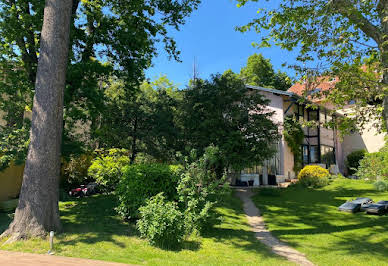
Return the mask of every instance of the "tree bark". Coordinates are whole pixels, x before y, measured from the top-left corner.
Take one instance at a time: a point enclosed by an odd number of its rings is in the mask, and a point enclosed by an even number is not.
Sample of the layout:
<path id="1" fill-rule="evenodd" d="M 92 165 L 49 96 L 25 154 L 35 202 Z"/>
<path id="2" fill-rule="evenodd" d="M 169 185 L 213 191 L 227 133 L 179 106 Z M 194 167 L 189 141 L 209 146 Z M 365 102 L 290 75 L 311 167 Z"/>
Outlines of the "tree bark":
<path id="1" fill-rule="evenodd" d="M 383 102 L 383 119 L 385 128 L 388 132 L 388 1 L 384 0 L 381 0 L 378 5 L 379 9 L 379 13 L 382 26 L 383 35 L 382 40 L 379 46 L 381 51 L 382 57 L 383 76 L 382 83 L 384 95 Z"/>
<path id="2" fill-rule="evenodd" d="M 48 231 L 59 231 L 61 227 L 58 204 L 58 192 L 60 168 L 60 152 L 63 124 L 63 102 L 69 46 L 69 35 L 72 6 L 73 0 L 46 0 L 45 4 L 43 25 L 41 35 L 40 53 L 35 86 L 35 92 L 32 115 L 32 123 L 29 148 L 18 206 L 16 210 L 14 220 L 2 236 L 11 236 L 9 241 L 25 238 L 46 236 Z"/>

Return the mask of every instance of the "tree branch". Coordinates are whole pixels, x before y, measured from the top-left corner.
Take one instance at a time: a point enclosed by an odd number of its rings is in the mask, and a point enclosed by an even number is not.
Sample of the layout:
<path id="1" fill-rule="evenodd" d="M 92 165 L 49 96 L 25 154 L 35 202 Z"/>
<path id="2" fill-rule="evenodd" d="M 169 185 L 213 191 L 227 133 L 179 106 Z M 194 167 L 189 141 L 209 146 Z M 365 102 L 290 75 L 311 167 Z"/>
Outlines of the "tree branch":
<path id="1" fill-rule="evenodd" d="M 348 0 L 332 0 L 331 2 L 336 9 L 338 13 L 349 19 L 350 22 L 354 24 L 362 30 L 364 34 L 373 39 L 376 43 L 380 45 L 382 41 L 382 32 L 366 18 L 362 15 L 356 7 Z M 385 2 L 387 0 L 380 0 Z"/>

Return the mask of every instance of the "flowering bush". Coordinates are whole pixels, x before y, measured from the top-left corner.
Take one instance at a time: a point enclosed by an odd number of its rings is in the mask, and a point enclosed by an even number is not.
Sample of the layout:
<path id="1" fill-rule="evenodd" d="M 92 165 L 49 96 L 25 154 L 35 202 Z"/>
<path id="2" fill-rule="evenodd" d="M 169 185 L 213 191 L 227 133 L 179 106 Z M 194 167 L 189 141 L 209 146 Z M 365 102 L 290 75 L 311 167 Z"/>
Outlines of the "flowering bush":
<path id="1" fill-rule="evenodd" d="M 299 183 L 307 187 L 322 187 L 328 184 L 329 182 L 329 178 L 328 180 L 329 175 L 330 175 L 328 170 L 321 167 L 317 165 L 307 165 L 302 169 L 298 175 Z"/>

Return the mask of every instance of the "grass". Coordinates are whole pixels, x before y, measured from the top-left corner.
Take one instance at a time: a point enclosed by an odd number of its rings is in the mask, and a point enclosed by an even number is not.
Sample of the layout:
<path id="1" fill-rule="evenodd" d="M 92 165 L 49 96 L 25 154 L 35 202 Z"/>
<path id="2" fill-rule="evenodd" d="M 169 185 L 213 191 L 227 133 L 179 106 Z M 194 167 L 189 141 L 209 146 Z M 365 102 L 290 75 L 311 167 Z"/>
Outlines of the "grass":
<path id="1" fill-rule="evenodd" d="M 384 199 L 388 201 L 388 192 L 378 192 L 373 189 L 373 185 L 360 180 L 337 179 L 329 185 L 321 189 L 309 189 L 297 186 L 271 192 L 266 189 L 254 196 L 253 200 L 262 213 L 269 229 L 273 234 L 306 255 L 314 263 L 318 265 L 388 265 L 388 215 L 378 216 L 359 213 L 353 214 L 340 212 L 336 209 L 347 200 L 358 197 L 369 197 L 376 201 Z"/>
<path id="2" fill-rule="evenodd" d="M 186 241 L 180 250 L 167 250 L 151 246 L 144 240 L 139 237 L 133 225 L 122 222 L 114 211 L 115 201 L 112 196 L 98 195 L 92 197 L 74 200 L 60 203 L 61 217 L 65 232 L 55 237 L 55 249 L 56 255 L 87 258 L 101 260 L 135 264 L 168 265 L 259 265 L 289 265 L 290 263 L 272 253 L 256 240 L 247 223 L 240 200 L 235 197 L 229 196 L 222 200 L 222 205 L 216 209 L 222 216 L 221 223 L 208 230 L 203 237 L 193 237 Z M 7 250 L 38 253 L 46 253 L 49 248 L 48 240 L 33 239 L 2 246 L 1 249 Z M 0 233 L 5 230 L 11 219 L 9 215 L 0 213 Z M 0 246 L 5 241 L 1 239 Z"/>

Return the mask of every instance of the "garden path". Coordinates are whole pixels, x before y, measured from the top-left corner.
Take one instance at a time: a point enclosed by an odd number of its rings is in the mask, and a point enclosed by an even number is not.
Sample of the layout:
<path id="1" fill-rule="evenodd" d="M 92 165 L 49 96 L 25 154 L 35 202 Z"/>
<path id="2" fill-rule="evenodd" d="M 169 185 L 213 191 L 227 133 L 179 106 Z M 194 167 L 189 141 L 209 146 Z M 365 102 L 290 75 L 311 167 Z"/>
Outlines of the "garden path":
<path id="1" fill-rule="evenodd" d="M 247 217 L 249 225 L 250 225 L 255 233 L 256 238 L 261 242 L 267 246 L 276 254 L 286 258 L 290 261 L 294 262 L 301 265 L 315 265 L 307 259 L 305 255 L 287 245 L 276 238 L 269 231 L 266 226 L 263 218 L 260 214 L 260 212 L 251 199 L 254 193 L 251 189 L 247 188 L 240 188 L 236 190 L 238 196 L 243 202 L 243 207 Z"/>

